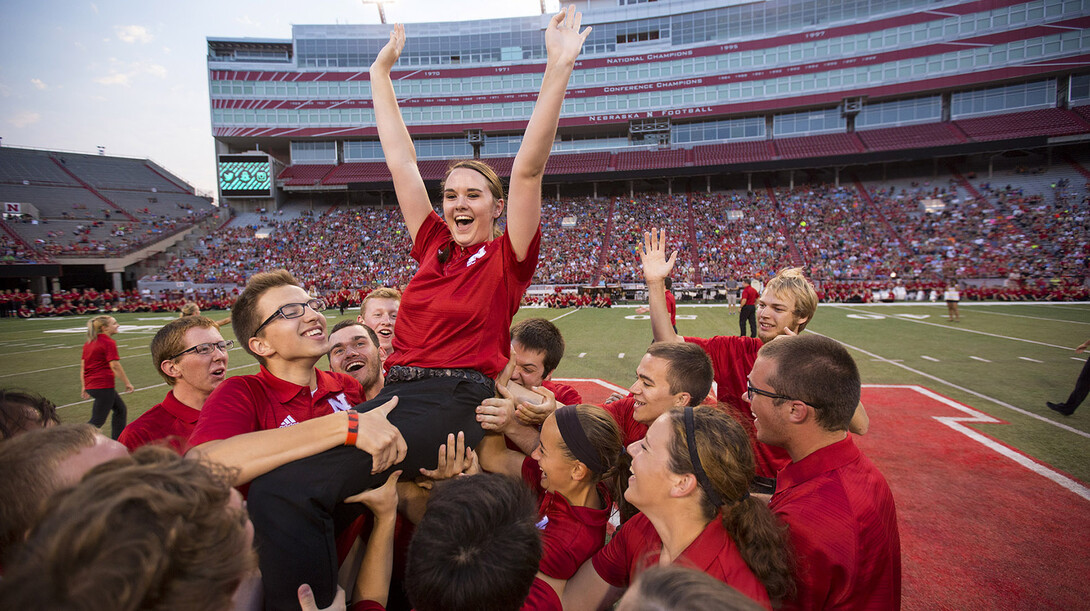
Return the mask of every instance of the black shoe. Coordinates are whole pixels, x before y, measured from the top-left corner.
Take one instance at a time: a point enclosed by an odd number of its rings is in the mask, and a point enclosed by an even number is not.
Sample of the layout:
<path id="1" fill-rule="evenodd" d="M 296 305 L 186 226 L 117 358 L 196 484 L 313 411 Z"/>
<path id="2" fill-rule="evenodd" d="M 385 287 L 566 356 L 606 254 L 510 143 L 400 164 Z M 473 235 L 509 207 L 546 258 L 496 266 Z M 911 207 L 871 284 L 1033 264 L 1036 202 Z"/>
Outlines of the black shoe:
<path id="1" fill-rule="evenodd" d="M 1071 408 L 1063 404 L 1050 402 L 1046 402 L 1047 407 L 1063 415 L 1068 416 L 1072 415 L 1076 408 Z"/>

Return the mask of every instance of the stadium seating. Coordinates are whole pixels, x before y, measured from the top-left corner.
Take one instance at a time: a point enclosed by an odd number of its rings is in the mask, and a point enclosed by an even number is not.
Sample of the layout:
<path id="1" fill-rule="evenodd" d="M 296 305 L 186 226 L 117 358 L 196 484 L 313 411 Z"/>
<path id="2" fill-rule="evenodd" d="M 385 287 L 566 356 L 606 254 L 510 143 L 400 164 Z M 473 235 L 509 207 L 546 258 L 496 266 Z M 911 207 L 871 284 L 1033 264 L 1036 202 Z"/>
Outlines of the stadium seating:
<path id="1" fill-rule="evenodd" d="M 332 169 L 322 180 L 323 185 L 343 185 L 351 183 L 372 182 L 388 182 L 392 180 L 385 162 L 352 162 L 339 165 Z"/>
<path id="2" fill-rule="evenodd" d="M 975 140 L 981 141 L 1007 139 L 1037 136 L 1052 136 L 1069 135 L 1089 131 L 1061 109 L 1053 108 L 972 118 L 968 119 L 960 119 L 955 122 L 968 136 Z"/>
<path id="3" fill-rule="evenodd" d="M 552 175 L 577 174 L 605 172 L 610 155 L 608 152 L 593 152 L 591 153 L 559 154 L 551 155 L 546 165 L 546 175 Z"/>
<path id="4" fill-rule="evenodd" d="M 684 166 L 685 151 L 681 149 L 667 149 L 665 150 L 647 150 L 622 152 L 617 154 L 616 165 L 616 171 L 663 169 Z"/>
<path id="5" fill-rule="evenodd" d="M 702 166 L 721 165 L 772 160 L 775 156 L 775 152 L 770 142 L 765 140 L 735 142 L 722 144 L 704 145 L 694 147 L 695 165 Z"/>
<path id="6" fill-rule="evenodd" d="M 321 183 L 323 178 L 334 168 L 334 164 L 325 164 L 313 165 L 303 164 L 290 166 L 284 169 L 277 178 L 287 186 L 312 186 Z"/>
<path id="7" fill-rule="evenodd" d="M 876 151 L 925 148 L 958 144 L 964 142 L 964 138 L 960 138 L 943 124 L 937 123 L 865 130 L 855 132 L 870 151 Z"/>
<path id="8" fill-rule="evenodd" d="M 785 158 L 818 158 L 836 155 L 856 154 L 863 152 L 861 148 L 851 134 L 839 133 L 802 137 L 777 139 L 773 141 L 780 157 Z"/>

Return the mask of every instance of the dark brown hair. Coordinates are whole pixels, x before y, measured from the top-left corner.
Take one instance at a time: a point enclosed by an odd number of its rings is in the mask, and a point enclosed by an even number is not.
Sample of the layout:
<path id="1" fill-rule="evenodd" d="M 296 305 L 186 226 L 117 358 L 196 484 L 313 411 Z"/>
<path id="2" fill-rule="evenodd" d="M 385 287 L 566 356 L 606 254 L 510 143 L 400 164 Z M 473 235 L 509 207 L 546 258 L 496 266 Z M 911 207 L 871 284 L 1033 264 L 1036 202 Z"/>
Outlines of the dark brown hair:
<path id="1" fill-rule="evenodd" d="M 565 347 L 565 342 L 559 330 L 554 324 L 543 318 L 529 318 L 519 322 L 511 328 L 511 341 L 516 341 L 527 349 L 544 353 L 544 368 L 543 377 L 548 376 L 558 365 L 564 355 Z"/>
<path id="2" fill-rule="evenodd" d="M 633 598 L 627 598 L 617 607 L 618 611 L 690 611 L 760 611 L 763 607 L 734 588 L 704 572 L 674 564 L 663 566 L 652 566 L 640 574 L 633 585 Z"/>
<path id="3" fill-rule="evenodd" d="M 734 541 L 747 565 L 766 588 L 771 599 L 776 600 L 790 597 L 794 594 L 793 563 L 786 526 L 777 519 L 764 501 L 749 495 L 749 489 L 755 474 L 755 460 L 749 436 L 736 420 L 719 409 L 706 406 L 693 407 L 694 432 L 699 460 L 711 484 L 725 503 L 722 507 L 714 506 L 701 487 L 697 487 L 705 517 L 711 521 L 721 511 L 724 528 Z M 675 473 L 682 474 L 695 473 L 690 457 L 684 421 L 684 408 L 668 411 L 673 434 L 669 448 L 669 469 Z"/>
<path id="4" fill-rule="evenodd" d="M 42 396 L 32 392 L 15 389 L 0 389 L 0 441 L 7 439 L 29 430 L 55 425 L 60 423 L 55 406 L 51 401 Z"/>
<path id="5" fill-rule="evenodd" d="M 763 346 L 758 353 L 758 357 L 767 359 L 775 365 L 767 380 L 775 392 L 804 402 L 814 408 L 818 424 L 827 431 L 846 431 L 860 399 L 861 383 L 858 367 L 847 350 L 838 342 L 830 338 L 813 334 L 790 337 L 781 337 Z M 781 404 L 784 400 L 776 398 L 776 404 Z"/>
<path id="6" fill-rule="evenodd" d="M 700 405 L 710 391 L 714 377 L 714 372 L 711 360 L 705 351 L 697 345 L 685 342 L 671 343 L 655 342 L 648 348 L 647 354 L 667 361 L 669 365 L 666 378 L 672 395 L 687 391 L 690 395 L 690 406 Z"/>
<path id="7" fill-rule="evenodd" d="M 13 608 L 117 610 L 150 609 L 180 611 L 228 608 L 241 579 L 257 564 L 248 539 L 246 510 L 228 508 L 231 498 L 230 473 L 201 461 L 185 460 L 167 448 L 147 446 L 130 456 L 96 466 L 74 487 L 58 493 L 0 584 L 0 596 Z"/>

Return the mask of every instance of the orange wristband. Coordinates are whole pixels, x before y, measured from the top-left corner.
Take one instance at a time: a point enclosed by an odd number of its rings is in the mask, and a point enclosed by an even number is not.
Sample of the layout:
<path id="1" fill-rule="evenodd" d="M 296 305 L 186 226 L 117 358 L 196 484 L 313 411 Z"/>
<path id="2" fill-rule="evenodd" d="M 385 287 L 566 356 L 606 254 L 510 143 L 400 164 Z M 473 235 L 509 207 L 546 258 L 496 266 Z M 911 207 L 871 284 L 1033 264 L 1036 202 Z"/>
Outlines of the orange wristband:
<path id="1" fill-rule="evenodd" d="M 354 410 L 348 410 L 348 428 L 346 440 L 344 445 L 349 446 L 355 446 L 358 435 L 358 423 L 359 413 Z"/>

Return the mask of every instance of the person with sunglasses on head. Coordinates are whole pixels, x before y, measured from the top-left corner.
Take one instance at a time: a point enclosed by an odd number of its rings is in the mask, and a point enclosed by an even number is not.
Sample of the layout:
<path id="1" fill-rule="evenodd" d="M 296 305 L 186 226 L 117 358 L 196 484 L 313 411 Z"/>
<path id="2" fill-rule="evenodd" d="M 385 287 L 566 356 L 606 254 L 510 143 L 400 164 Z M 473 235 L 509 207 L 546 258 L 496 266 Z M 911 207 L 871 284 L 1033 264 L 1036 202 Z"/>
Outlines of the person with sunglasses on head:
<path id="1" fill-rule="evenodd" d="M 229 357 L 228 352 L 235 342 L 223 338 L 216 323 L 210 319 L 199 315 L 181 317 L 169 323 L 159 330 L 152 339 L 150 350 L 156 370 L 171 388 L 162 402 L 156 405 L 128 425 L 117 439 L 131 451 L 148 444 L 162 441 L 181 454 L 188 450 L 188 441 L 205 401 L 215 388 L 225 380 Z"/>
<path id="2" fill-rule="evenodd" d="M 359 382 L 346 374 L 321 371 L 314 366 L 329 351 L 323 300 L 312 298 L 286 269 L 252 275 L 232 309 L 232 324 L 243 349 L 257 359 L 261 367 L 256 375 L 233 376 L 219 383 L 204 403 L 189 440 L 191 448 L 186 456 L 216 462 L 236 470 L 235 485 L 241 485 L 286 463 L 343 445 L 360 449 L 374 457 L 374 468 L 381 471 L 404 458 L 405 442 L 398 431 L 385 417 L 397 403 L 396 398 L 363 415 L 351 408 L 367 399 Z M 197 359 L 201 355 L 185 353 L 160 367 L 165 376 L 186 359 Z M 203 358 L 222 353 L 219 345 Z"/>

